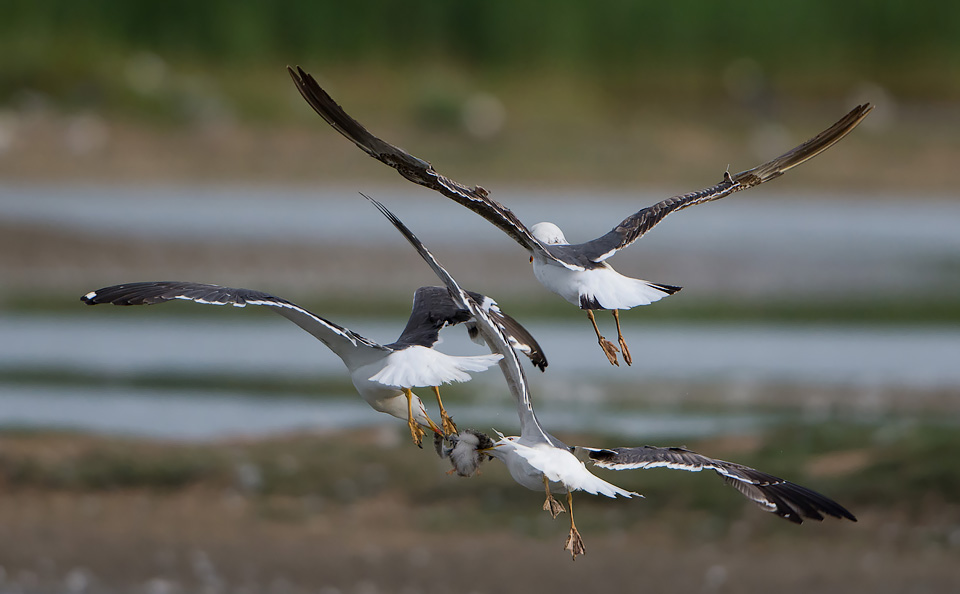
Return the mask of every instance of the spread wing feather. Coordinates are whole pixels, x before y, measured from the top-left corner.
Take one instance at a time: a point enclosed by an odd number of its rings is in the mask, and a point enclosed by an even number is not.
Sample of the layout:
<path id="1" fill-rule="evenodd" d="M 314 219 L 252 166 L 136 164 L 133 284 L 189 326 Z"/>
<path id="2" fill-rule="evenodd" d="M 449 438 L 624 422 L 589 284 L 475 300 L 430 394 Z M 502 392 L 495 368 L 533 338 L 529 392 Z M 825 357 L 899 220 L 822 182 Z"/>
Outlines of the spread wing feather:
<path id="1" fill-rule="evenodd" d="M 289 67 L 288 71 L 300 93 L 310 106 L 331 126 L 369 155 L 396 170 L 406 179 L 438 192 L 475 212 L 502 230 L 527 250 L 539 252 L 563 265 L 568 265 L 552 256 L 510 209 L 489 197 L 488 192 L 480 186 L 468 187 L 438 173 L 431 164 L 373 135 L 361 124 L 345 112 L 316 81 L 314 77 L 299 67 L 295 70 Z"/>
<path id="2" fill-rule="evenodd" d="M 122 284 L 99 289 L 83 296 L 81 300 L 89 305 L 105 304 L 122 305 L 150 305 L 175 300 L 187 300 L 202 304 L 242 306 L 250 305 L 267 306 L 296 324 L 339 354 L 344 349 L 362 346 L 380 350 L 388 349 L 350 330 L 314 314 L 287 300 L 260 291 L 189 282 L 160 281 Z"/>
<path id="3" fill-rule="evenodd" d="M 585 448 L 592 462 L 599 467 L 616 470 L 644 469 L 661 467 L 696 472 L 706 469 L 716 471 L 725 481 L 764 509 L 795 523 L 802 523 L 804 518 L 820 521 L 825 515 L 857 521 L 855 517 L 840 504 L 810 489 L 743 465 L 710 458 L 680 447 L 665 447 L 643 446 L 644 447 L 604 449 Z"/>
<path id="4" fill-rule="evenodd" d="M 787 171 L 818 155 L 832 146 L 852 131 L 867 115 L 873 108 L 869 103 L 858 106 L 833 125 L 819 134 L 776 158 L 754 168 L 732 175 L 725 173 L 723 181 L 711 187 L 666 199 L 631 215 L 605 235 L 577 246 L 587 258 L 595 262 L 602 261 L 631 244 L 662 221 L 669 214 L 688 207 L 720 199 L 736 192 L 751 188 L 778 177 Z"/>

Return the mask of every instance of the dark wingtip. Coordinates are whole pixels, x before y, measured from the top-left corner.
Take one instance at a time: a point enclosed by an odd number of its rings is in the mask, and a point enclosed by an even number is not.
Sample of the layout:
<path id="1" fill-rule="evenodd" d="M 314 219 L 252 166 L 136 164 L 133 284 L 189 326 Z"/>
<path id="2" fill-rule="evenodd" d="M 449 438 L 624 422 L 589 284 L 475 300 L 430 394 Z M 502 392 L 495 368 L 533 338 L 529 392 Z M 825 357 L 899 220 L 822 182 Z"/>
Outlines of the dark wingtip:
<path id="1" fill-rule="evenodd" d="M 669 295 L 672 295 L 682 290 L 683 286 L 677 286 L 655 283 L 650 283 L 653 287 L 664 292 Z"/>

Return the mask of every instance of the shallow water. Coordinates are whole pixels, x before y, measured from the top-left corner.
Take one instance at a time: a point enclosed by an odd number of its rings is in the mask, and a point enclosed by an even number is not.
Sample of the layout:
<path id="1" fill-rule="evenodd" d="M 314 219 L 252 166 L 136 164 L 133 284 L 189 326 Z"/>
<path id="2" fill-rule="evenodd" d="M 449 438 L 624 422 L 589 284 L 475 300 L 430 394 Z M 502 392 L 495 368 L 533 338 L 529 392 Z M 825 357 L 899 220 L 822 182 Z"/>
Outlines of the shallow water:
<path id="1" fill-rule="evenodd" d="M 276 315 L 181 318 L 142 312 L 92 311 L 76 302 L 77 315 L 0 315 L 0 422 L 170 437 L 193 438 L 335 426 L 365 426 L 389 421 L 349 394 L 324 394 L 322 399 L 258 398 L 256 393 L 213 393 L 194 390 L 112 389 L 64 383 L 63 377 L 78 373 L 104 383 L 145 376 L 346 379 L 342 362 L 314 339 Z M 544 419 L 575 430 L 591 422 L 609 429 L 621 423 L 623 433 L 671 431 L 688 435 L 718 430 L 722 417 L 672 419 L 610 412 L 611 394 L 633 391 L 648 398 L 653 384 L 670 383 L 678 393 L 702 383 L 733 394 L 750 386 L 788 384 L 803 390 L 836 389 L 864 393 L 880 390 L 896 400 L 898 391 L 938 390 L 960 400 L 960 328 L 804 326 L 721 324 L 646 325 L 631 313 L 625 331 L 636 362 L 632 368 L 612 369 L 600 353 L 587 321 L 576 315 L 566 324 L 528 323 L 551 359 L 548 374 L 529 373 Z M 745 287 L 767 294 L 828 301 L 840 291 L 880 297 L 960 294 L 960 202 L 939 197 L 876 201 L 856 196 L 803 196 L 763 191 L 674 215 L 613 263 L 627 267 L 641 262 L 672 273 L 659 281 L 682 284 L 697 279 L 687 292 L 729 297 Z M 131 187 L 0 185 L 0 220 L 5 224 L 35 224 L 116 238 L 145 236 L 196 242 L 230 240 L 322 245 L 334 260 L 338 249 L 375 245 L 385 254 L 405 244 L 371 206 L 351 188 L 298 189 L 271 187 L 238 188 L 193 186 Z M 661 199 L 671 192 L 590 192 L 589 209 L 576 193 L 500 188 L 495 195 L 529 223 L 550 217 L 575 241 L 602 234 L 632 211 Z M 485 254 L 514 253 L 519 249 L 490 224 L 448 200 L 417 189 L 378 191 L 371 192 L 398 213 L 438 254 L 451 245 Z M 516 417 L 508 403 L 458 406 L 458 417 L 507 428 Z M 336 320 L 374 339 L 388 343 L 398 335 L 402 320 Z M 447 333 L 441 349 L 454 354 L 483 352 L 457 332 Z M 492 393 L 505 394 L 499 374 L 487 371 L 472 383 Z M 77 256 L 71 252 L 59 269 L 18 272 L 27 275 L 62 276 Z M 611 319 L 600 319 L 605 331 L 612 331 Z M 33 379 L 10 381 L 15 374 Z"/>
<path id="2" fill-rule="evenodd" d="M 345 369 L 339 359 L 317 341 L 280 317 L 256 316 L 249 320 L 152 318 L 146 310 L 141 316 L 0 316 L 0 375 L 33 372 L 30 381 L 0 382 L 0 426 L 72 428 L 91 432 L 173 439 L 202 439 L 343 427 L 371 427 L 399 423 L 370 409 L 347 387 L 313 398 L 251 391 L 110 386 L 136 377 L 243 378 L 271 381 L 329 379 L 346 381 Z M 773 418 L 768 414 L 688 414 L 683 411 L 653 412 L 641 405 L 624 408 L 624 402 L 665 402 L 652 393 L 667 384 L 682 392 L 685 386 L 709 385 L 733 398 L 760 385 L 790 384 L 802 390 L 833 389 L 849 398 L 874 397 L 876 388 L 885 391 L 885 398 L 908 398 L 915 390 L 941 390 L 960 399 L 960 369 L 952 356 L 960 351 L 960 330 L 710 325 L 631 326 L 629 334 L 636 362 L 633 367 L 612 369 L 596 346 L 590 328 L 585 324 L 530 324 L 551 360 L 544 375 L 527 366 L 539 416 L 550 430 L 608 433 L 643 439 L 677 436 L 702 436 L 759 429 Z M 471 385 L 479 394 L 469 403 L 455 401 L 453 409 L 460 425 L 515 431 L 516 414 L 498 372 L 477 373 Z M 402 324 L 398 321 L 346 323 L 358 332 L 387 343 Z M 451 355 L 484 352 L 460 332 L 447 332 L 440 348 Z M 102 388 L 69 381 L 71 372 L 106 383 Z"/>
<path id="3" fill-rule="evenodd" d="M 625 332 L 635 360 L 634 367 L 613 369 L 601 354 L 588 322 L 579 323 L 527 324 L 542 345 L 551 364 L 544 378 L 561 381 L 577 378 L 641 382 L 660 379 L 781 381 L 812 385 L 876 385 L 960 389 L 960 365 L 954 364 L 960 349 L 960 328 L 789 326 L 737 324 L 695 324 L 643 325 L 631 323 Z M 94 374 L 198 373 L 276 376 L 344 376 L 345 369 L 339 359 L 318 341 L 277 315 L 251 316 L 251 320 L 231 319 L 152 317 L 147 309 L 141 315 L 112 318 L 107 315 L 83 316 L 0 315 L 0 370 L 25 369 L 73 370 Z M 347 327 L 382 343 L 393 341 L 403 324 L 399 319 L 376 323 L 341 320 Z M 451 354 L 481 353 L 484 349 L 466 339 L 465 334 L 454 329 L 443 334 L 440 349 Z"/>

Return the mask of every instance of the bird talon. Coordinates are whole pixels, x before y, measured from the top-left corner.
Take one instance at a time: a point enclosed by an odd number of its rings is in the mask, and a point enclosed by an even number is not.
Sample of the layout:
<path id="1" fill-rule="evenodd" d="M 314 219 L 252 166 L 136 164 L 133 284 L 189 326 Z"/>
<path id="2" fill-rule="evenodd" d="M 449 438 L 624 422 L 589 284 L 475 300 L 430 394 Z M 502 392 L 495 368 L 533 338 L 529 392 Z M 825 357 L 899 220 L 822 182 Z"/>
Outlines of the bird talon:
<path id="1" fill-rule="evenodd" d="M 619 342 L 622 354 L 624 361 L 628 366 L 632 366 L 632 357 L 628 348 L 623 338 L 621 336 Z"/>
<path id="2" fill-rule="evenodd" d="M 570 533 L 569 533 L 564 546 L 564 550 L 570 551 L 572 556 L 572 560 L 576 560 L 577 556 L 585 554 L 585 548 L 581 537 L 578 530 L 574 527 L 572 527 Z"/>
<path id="3" fill-rule="evenodd" d="M 412 421 L 408 423 L 414 443 L 420 448 L 422 449 L 422 441 L 425 434 L 424 430 L 415 422 Z"/>
<path id="4" fill-rule="evenodd" d="M 600 337 L 599 343 L 604 353 L 607 357 L 610 363 L 615 366 L 620 366 L 617 357 L 619 350 L 615 345 L 604 337 Z"/>
<path id="5" fill-rule="evenodd" d="M 441 418 L 442 432 L 445 437 L 451 435 L 458 434 L 458 429 L 456 425 L 453 421 L 451 417 L 444 411 L 442 411 Z"/>
<path id="6" fill-rule="evenodd" d="M 560 513 L 564 513 L 567 511 L 562 504 L 551 495 L 548 495 L 543 506 L 543 510 L 548 511 L 551 515 L 553 519 L 556 519 Z"/>

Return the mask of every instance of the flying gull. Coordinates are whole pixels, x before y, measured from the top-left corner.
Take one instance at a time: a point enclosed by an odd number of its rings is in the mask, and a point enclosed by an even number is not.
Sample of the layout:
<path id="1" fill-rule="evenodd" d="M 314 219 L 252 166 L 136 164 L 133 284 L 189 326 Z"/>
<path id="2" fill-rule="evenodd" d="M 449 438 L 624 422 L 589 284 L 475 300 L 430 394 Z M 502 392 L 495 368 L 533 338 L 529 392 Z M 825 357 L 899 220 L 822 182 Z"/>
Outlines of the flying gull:
<path id="1" fill-rule="evenodd" d="M 442 434 L 454 433 L 458 430 L 442 404 L 438 386 L 444 383 L 469 381 L 469 372 L 483 371 L 498 361 L 502 355 L 450 356 L 433 349 L 442 327 L 470 321 L 470 311 L 455 304 L 444 287 L 422 287 L 415 292 L 411 314 L 405 327 L 396 342 L 381 345 L 284 299 L 259 291 L 188 282 L 140 282 L 106 287 L 86 294 L 80 299 L 87 304 L 148 305 L 175 300 L 187 300 L 202 304 L 236 306 L 257 305 L 266 306 L 290 320 L 322 342 L 343 361 L 359 394 L 374 409 L 407 421 L 415 443 L 421 445 L 425 427 Z M 485 314 L 496 320 L 510 337 L 515 347 L 525 352 L 539 368 L 546 367 L 546 361 L 538 344 L 520 324 L 500 310 L 494 301 L 477 293 L 471 293 L 473 299 L 486 307 Z M 430 419 L 421 400 L 410 389 L 428 386 L 434 390 L 440 410 L 442 422 L 440 428 Z"/>
<path id="2" fill-rule="evenodd" d="M 616 486 L 593 475 L 575 454 L 584 451 L 595 465 L 614 470 L 639 469 L 661 467 L 691 471 L 714 470 L 744 495 L 765 509 L 799 525 L 805 518 L 822 521 L 825 515 L 857 521 L 855 517 L 841 505 L 812 490 L 742 465 L 709 458 L 683 448 L 650 446 L 612 449 L 568 446 L 548 433 L 538 421 L 531 402 L 528 382 L 520 362 L 501 329 L 484 314 L 411 231 L 379 202 L 369 198 L 410 242 L 449 288 L 452 299 L 457 306 L 469 308 L 475 319 L 479 332 L 493 352 L 504 355 L 499 364 L 518 407 L 521 435 L 508 437 L 498 433 L 499 441 L 493 442 L 484 434 L 469 429 L 449 440 L 454 445 L 446 450 L 457 473 L 465 477 L 475 472 L 485 453 L 503 462 L 516 482 L 532 490 L 544 489 L 546 496 L 544 507 L 554 517 L 567 510 L 552 496 L 554 491 L 565 492 L 570 515 L 570 529 L 564 548 L 575 558 L 586 551 L 573 517 L 572 492 L 582 490 L 596 495 L 636 497 L 641 495 Z"/>
<path id="3" fill-rule="evenodd" d="M 668 198 L 628 216 L 609 232 L 589 242 L 570 244 L 560 229 L 553 223 L 543 222 L 529 228 L 516 217 L 512 211 L 495 200 L 480 186 L 468 187 L 437 172 L 431 164 L 375 136 L 349 115 L 323 90 L 312 76 L 299 67 L 295 71 L 288 66 L 288 71 L 302 96 L 327 123 L 371 156 L 397 170 L 404 178 L 436 191 L 477 213 L 499 228 L 530 252 L 535 277 L 547 288 L 587 312 L 601 347 L 611 364 L 618 365 L 617 352 L 622 351 L 624 361 L 629 365 L 633 362 L 620 327 L 619 310 L 649 304 L 678 291 L 680 287 L 626 277 L 615 271 L 606 260 L 641 237 L 671 213 L 695 205 L 715 200 L 769 181 L 826 150 L 853 130 L 873 108 L 869 103 L 857 106 L 835 124 L 809 140 L 774 159 L 751 169 L 732 175 L 725 171 L 721 183 L 704 189 Z M 601 335 L 594 316 L 593 310 L 611 310 L 616 324 L 619 348 Z"/>

